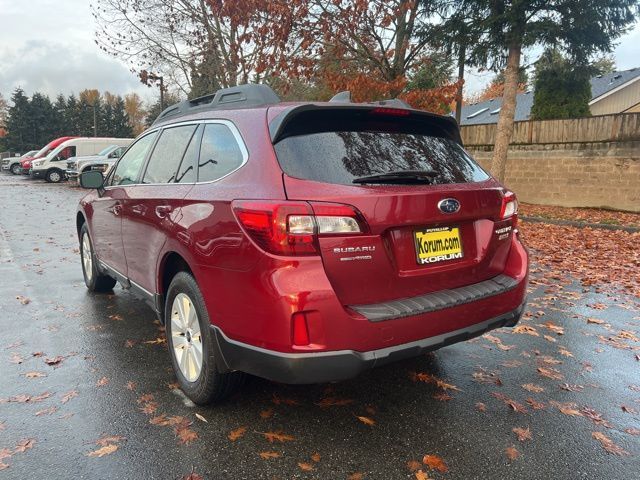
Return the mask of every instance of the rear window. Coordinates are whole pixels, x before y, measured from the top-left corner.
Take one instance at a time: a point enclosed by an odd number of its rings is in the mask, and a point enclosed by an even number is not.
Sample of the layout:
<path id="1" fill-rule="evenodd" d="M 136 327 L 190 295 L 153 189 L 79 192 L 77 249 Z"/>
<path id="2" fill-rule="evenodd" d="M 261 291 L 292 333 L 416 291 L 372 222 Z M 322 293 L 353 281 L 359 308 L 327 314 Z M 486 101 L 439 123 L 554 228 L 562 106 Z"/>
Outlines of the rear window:
<path id="1" fill-rule="evenodd" d="M 383 124 L 364 122 L 356 127 L 353 123 L 346 128 L 338 128 L 334 131 L 326 131 L 326 124 L 314 131 L 286 137 L 275 144 L 274 148 L 283 171 L 293 177 L 335 184 L 352 185 L 356 178 L 402 171 L 433 171 L 432 184 L 465 183 L 482 181 L 490 178 L 456 141 L 433 133 L 420 131 L 415 125 L 405 128 L 398 122 L 385 128 Z"/>
<path id="2" fill-rule="evenodd" d="M 383 175 L 391 172 L 424 171 L 432 172 L 430 183 L 435 184 L 476 182 L 487 180 L 489 176 L 452 137 L 456 136 L 433 120 L 417 121 L 411 117 L 397 118 L 376 115 L 363 111 L 342 111 L 337 114 L 333 112 L 305 112 L 287 126 L 288 134 L 273 146 L 283 171 L 289 176 L 308 180 L 353 186 L 353 179 L 375 175 Z"/>

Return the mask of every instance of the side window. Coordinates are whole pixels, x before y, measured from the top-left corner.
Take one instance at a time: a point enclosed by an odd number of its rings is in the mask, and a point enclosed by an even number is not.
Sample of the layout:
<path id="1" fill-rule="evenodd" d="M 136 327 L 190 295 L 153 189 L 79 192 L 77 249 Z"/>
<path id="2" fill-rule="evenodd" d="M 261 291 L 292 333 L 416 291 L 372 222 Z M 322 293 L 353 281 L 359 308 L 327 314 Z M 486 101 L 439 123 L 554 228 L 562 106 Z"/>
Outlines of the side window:
<path id="1" fill-rule="evenodd" d="M 192 183 L 196 182 L 197 164 L 203 127 L 201 125 L 193 135 L 185 153 L 179 168 L 177 177 L 176 178 L 176 183 Z"/>
<path id="2" fill-rule="evenodd" d="M 53 160 L 65 160 L 69 158 L 74 157 L 76 154 L 76 147 L 74 146 L 68 146 L 58 153 L 57 158 Z"/>
<path id="3" fill-rule="evenodd" d="M 159 139 L 155 146 L 142 181 L 143 184 L 152 184 L 171 183 L 175 181 L 177 172 L 182 158 L 192 136 L 198 125 L 187 125 L 185 126 L 167 128 L 163 130 Z"/>
<path id="4" fill-rule="evenodd" d="M 125 147 L 120 147 L 115 150 L 109 155 L 109 158 L 120 158 L 124 152 L 125 151 Z"/>
<path id="5" fill-rule="evenodd" d="M 130 148 L 117 164 L 112 179 L 111 185 L 115 186 L 120 185 L 127 185 L 137 183 L 138 176 L 148 150 L 152 144 L 157 134 L 154 132 L 143 137 L 134 144 Z"/>
<path id="6" fill-rule="evenodd" d="M 243 161 L 243 155 L 235 137 L 229 127 L 223 124 L 206 124 L 203 135 L 200 152 L 199 161 L 198 181 L 203 182 L 215 180 L 221 178 L 239 167 Z"/>

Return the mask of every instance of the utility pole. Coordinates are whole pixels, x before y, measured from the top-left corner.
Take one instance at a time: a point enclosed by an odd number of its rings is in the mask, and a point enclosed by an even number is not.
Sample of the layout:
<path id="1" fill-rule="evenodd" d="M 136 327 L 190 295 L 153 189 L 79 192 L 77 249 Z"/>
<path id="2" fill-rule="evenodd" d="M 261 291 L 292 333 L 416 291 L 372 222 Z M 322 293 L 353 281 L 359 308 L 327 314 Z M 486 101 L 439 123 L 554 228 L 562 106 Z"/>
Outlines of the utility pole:
<path id="1" fill-rule="evenodd" d="M 154 81 L 159 81 L 160 95 L 160 102 L 161 110 L 164 110 L 164 91 L 163 76 L 157 75 L 152 73 L 148 73 L 147 78 Z"/>
<path id="2" fill-rule="evenodd" d="M 97 124 L 96 107 L 96 103 L 95 100 L 92 106 L 93 108 L 93 121 L 94 125 L 93 126 L 94 134 L 94 138 L 97 137 Z"/>

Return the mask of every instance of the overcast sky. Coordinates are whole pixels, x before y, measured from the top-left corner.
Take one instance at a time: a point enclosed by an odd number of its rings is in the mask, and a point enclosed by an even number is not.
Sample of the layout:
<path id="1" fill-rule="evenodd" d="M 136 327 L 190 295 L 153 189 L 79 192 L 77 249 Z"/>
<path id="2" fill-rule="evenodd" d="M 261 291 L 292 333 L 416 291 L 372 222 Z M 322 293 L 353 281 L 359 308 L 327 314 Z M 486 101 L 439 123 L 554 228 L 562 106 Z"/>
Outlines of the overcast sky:
<path id="1" fill-rule="evenodd" d="M 0 0 L 0 91 L 7 99 L 15 87 L 21 86 L 29 96 L 36 91 L 46 93 L 52 97 L 61 92 L 65 94 L 76 93 L 86 88 L 93 88 L 123 95 L 135 90 L 147 100 L 154 100 L 157 90 L 143 86 L 124 64 L 102 52 L 94 43 L 94 23 L 90 8 L 90 0 Z M 623 37 L 615 52 L 618 69 L 622 70 L 640 66 L 640 26 L 636 26 L 635 30 Z M 493 77 L 492 73 L 468 72 L 466 88 L 470 91 L 477 91 Z"/>

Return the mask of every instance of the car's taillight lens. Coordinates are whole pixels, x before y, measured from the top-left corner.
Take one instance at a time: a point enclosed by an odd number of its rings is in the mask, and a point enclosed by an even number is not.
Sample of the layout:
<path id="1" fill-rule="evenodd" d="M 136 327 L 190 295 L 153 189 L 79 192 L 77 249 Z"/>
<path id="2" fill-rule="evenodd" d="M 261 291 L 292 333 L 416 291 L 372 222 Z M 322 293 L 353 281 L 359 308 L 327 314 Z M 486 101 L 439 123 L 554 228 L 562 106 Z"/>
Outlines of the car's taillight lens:
<path id="1" fill-rule="evenodd" d="M 366 225 L 361 215 L 354 207 L 340 204 L 296 202 L 284 201 L 279 202 L 267 201 L 251 201 L 239 200 L 233 202 L 232 206 L 238 220 L 247 233 L 259 247 L 268 252 L 281 255 L 315 255 L 319 254 L 318 241 L 318 236 L 345 235 L 360 234 L 366 232 Z"/>
<path id="2" fill-rule="evenodd" d="M 501 220 L 507 219 L 514 216 L 517 215 L 518 209 L 518 203 L 515 194 L 512 192 L 508 191 L 503 194 L 500 216 Z"/>

